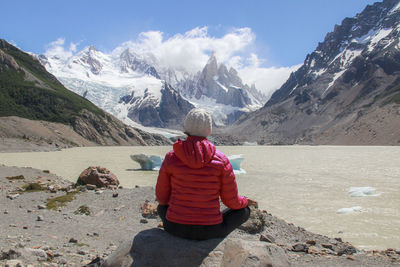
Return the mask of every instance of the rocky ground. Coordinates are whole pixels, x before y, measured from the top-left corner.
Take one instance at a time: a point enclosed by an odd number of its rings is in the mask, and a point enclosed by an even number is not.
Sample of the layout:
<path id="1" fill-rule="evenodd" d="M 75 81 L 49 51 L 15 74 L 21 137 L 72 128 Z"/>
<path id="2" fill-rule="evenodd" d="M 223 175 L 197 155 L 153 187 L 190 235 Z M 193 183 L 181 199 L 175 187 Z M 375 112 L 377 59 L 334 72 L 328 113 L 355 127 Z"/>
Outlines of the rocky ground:
<path id="1" fill-rule="evenodd" d="M 179 246 L 205 247 L 210 254 L 203 262 L 193 262 L 187 266 L 220 266 L 222 261 L 226 264 L 237 243 L 245 241 L 250 250 L 256 247 L 265 248 L 282 262 L 273 266 L 400 266 L 400 251 L 393 249 L 382 251 L 360 251 L 338 238 L 330 238 L 309 232 L 302 228 L 279 219 L 265 211 L 254 209 L 250 220 L 224 240 L 219 240 L 220 246 L 206 247 L 215 241 L 181 241 L 157 229 L 160 223 L 157 216 L 143 214 L 142 205 L 147 201 L 154 202 L 154 187 L 139 187 L 131 189 L 119 188 L 115 190 L 97 188 L 90 190 L 84 186 L 76 188 L 69 182 L 45 170 L 11 167 L 0 165 L 0 266 L 82 266 L 95 262 L 92 266 L 98 266 L 106 260 L 119 255 L 114 253 L 127 240 L 132 240 L 139 235 L 156 238 L 159 243 L 160 237 Z M 153 252 L 153 244 L 147 248 L 155 255 L 161 251 Z M 164 262 L 164 266 L 172 266 L 172 263 Z M 146 259 L 148 264 L 152 260 L 151 256 Z M 167 249 L 174 249 L 172 245 Z M 264 266 L 255 264 L 251 266 Z M 253 262 L 254 257 L 249 257 Z M 150 231 L 155 231 L 156 235 Z"/>

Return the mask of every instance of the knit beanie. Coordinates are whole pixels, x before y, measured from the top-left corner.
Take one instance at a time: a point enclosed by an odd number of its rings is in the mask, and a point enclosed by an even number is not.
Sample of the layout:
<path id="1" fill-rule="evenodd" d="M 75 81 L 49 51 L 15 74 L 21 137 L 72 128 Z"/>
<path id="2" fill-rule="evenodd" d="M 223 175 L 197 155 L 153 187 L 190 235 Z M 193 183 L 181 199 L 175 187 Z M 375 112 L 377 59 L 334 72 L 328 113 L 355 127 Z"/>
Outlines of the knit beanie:
<path id="1" fill-rule="evenodd" d="M 206 137 L 210 135 L 212 130 L 212 122 L 211 115 L 206 111 L 202 109 L 198 108 L 193 108 L 187 115 L 184 123 L 184 127 L 185 133 L 186 133 L 191 136 L 197 136 Z"/>

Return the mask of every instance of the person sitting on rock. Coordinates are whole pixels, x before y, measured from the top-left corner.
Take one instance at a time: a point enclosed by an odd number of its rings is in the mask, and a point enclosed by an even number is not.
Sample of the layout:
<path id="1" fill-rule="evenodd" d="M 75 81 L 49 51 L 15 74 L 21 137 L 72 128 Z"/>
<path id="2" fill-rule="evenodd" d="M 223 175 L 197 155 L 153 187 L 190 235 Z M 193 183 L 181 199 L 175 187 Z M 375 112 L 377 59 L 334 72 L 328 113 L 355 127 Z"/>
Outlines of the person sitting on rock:
<path id="1" fill-rule="evenodd" d="M 212 120 L 210 114 L 203 109 L 195 108 L 187 114 L 184 124 L 184 128 L 188 138 L 184 141 L 178 140 L 173 145 L 173 150 L 167 153 L 160 169 L 156 187 L 156 196 L 159 203 L 157 210 L 163 222 L 163 226 L 166 231 L 174 235 L 185 238 L 197 240 L 204 240 L 214 238 L 223 238 L 247 220 L 250 215 L 249 205 L 256 205 L 256 202 L 239 195 L 236 181 L 232 166 L 227 157 L 205 138 L 210 135 L 212 130 Z M 228 208 L 221 214 L 219 198 Z"/>

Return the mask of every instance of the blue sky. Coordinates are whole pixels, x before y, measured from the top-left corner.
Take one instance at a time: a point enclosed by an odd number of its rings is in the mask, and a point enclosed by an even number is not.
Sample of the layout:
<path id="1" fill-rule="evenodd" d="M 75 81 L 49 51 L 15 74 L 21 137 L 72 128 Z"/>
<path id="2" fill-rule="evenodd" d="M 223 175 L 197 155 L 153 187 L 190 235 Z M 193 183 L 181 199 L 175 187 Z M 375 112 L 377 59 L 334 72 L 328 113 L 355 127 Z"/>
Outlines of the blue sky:
<path id="1" fill-rule="evenodd" d="M 164 65 L 199 71 L 207 61 L 210 53 L 214 51 L 219 61 L 238 70 L 243 81 L 248 84 L 255 84 L 257 88 L 269 95 L 281 86 L 287 78 L 304 60 L 307 54 L 312 52 L 330 31 L 346 17 L 352 17 L 363 10 L 367 4 L 374 4 L 374 0 L 252 0 L 248 1 L 228 0 L 205 0 L 201 1 L 179 0 L 154 0 L 150 1 L 122 0 L 107 1 L 103 0 L 71 0 L 67 1 L 47 0 L 15 0 L 1 2 L 2 11 L 0 29 L 0 37 L 16 45 L 24 51 L 47 55 L 62 54 L 68 57 L 87 46 L 92 45 L 104 53 L 111 53 L 119 47 L 128 47 L 145 52 L 153 52 Z"/>
<path id="2" fill-rule="evenodd" d="M 180 1 L 176 0 L 128 1 L 117 0 L 111 1 L 93 0 L 78 1 L 74 0 L 64 1 L 46 0 L 30 1 L 13 0 L 2 2 L 2 24 L 0 28 L 0 37 L 13 42 L 24 50 L 36 53 L 43 53 L 49 43 L 61 37 L 65 38 L 67 42 L 79 43 L 81 47 L 92 44 L 102 51 L 110 51 L 123 42 L 137 39 L 140 32 L 154 30 L 164 32 L 164 38 L 188 31 L 196 27 L 207 26 L 209 36 L 220 37 L 232 28 L 250 27 L 256 38 L 252 48 L 260 57 L 268 59 L 265 63 L 270 66 L 289 66 L 303 62 L 306 54 L 312 52 L 328 32 L 333 30 L 334 24 L 340 24 L 345 17 L 352 16 L 364 9 L 366 5 L 375 2 L 367 0 L 336 0 L 332 1 L 310 0 L 288 0 L 284 1 L 270 0 L 238 1 L 234 0 L 208 1 Z"/>

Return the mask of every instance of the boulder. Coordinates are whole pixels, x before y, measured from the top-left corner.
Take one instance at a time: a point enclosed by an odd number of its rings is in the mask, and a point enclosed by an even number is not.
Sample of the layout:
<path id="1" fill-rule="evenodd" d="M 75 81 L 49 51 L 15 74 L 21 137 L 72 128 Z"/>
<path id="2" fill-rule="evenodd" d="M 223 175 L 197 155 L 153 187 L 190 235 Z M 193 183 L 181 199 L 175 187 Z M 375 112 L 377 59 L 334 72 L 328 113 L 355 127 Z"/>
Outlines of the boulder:
<path id="1" fill-rule="evenodd" d="M 99 166 L 94 167 L 92 166 L 84 170 L 80 175 L 77 181 L 77 184 L 84 185 L 88 184 L 95 185 L 98 187 L 104 187 L 114 189 L 118 187 L 119 183 L 119 182 L 116 176 L 111 172 L 107 169 Z"/>
<path id="2" fill-rule="evenodd" d="M 205 266 L 209 267 L 218 266 L 290 266 L 284 250 L 280 247 L 276 245 L 258 241 L 252 241 L 235 238 L 213 239 L 202 241 L 189 240 L 173 236 L 163 230 L 155 228 L 143 231 L 139 233 L 131 240 L 126 240 L 114 253 L 109 256 L 101 266 L 103 267 L 146 266 Z"/>

